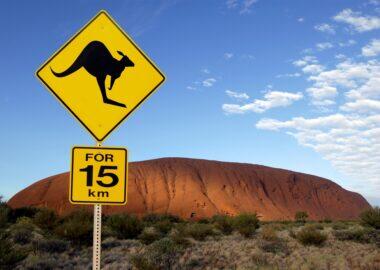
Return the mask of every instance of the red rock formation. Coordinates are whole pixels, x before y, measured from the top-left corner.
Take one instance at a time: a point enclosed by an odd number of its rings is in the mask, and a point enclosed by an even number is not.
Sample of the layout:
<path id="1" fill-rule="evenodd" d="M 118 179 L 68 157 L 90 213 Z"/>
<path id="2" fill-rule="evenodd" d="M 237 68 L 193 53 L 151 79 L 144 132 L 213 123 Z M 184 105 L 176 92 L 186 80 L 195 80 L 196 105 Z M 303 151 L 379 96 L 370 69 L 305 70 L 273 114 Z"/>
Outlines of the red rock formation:
<path id="1" fill-rule="evenodd" d="M 169 213 L 187 218 L 193 213 L 198 218 L 211 216 L 215 214 L 228 214 L 233 215 L 243 212 L 256 212 L 265 220 L 273 220 L 292 219 L 297 211 L 307 211 L 311 219 L 356 219 L 360 212 L 370 207 L 368 203 L 361 195 L 346 190 L 329 180 L 314 176 L 290 171 L 257 165 L 179 158 L 164 158 L 160 159 L 130 163 L 128 202 L 126 206 L 104 206 L 104 213 L 126 212 L 139 214 L 152 213 Z M 79 206 L 70 204 L 68 200 L 69 173 L 63 173 L 37 182 L 18 193 L 8 201 L 10 206 L 15 208 L 25 206 L 43 206 L 55 209 L 60 214 L 64 214 Z"/>

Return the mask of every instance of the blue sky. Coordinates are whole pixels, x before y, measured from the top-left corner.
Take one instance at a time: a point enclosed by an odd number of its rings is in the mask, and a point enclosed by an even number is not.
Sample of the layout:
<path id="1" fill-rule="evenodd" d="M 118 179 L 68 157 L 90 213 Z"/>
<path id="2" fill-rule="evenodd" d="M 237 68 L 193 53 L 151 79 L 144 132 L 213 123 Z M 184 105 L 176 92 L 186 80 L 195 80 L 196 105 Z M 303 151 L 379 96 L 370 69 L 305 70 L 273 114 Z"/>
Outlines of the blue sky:
<path id="1" fill-rule="evenodd" d="M 93 145 L 94 141 L 90 135 L 55 99 L 33 75 L 39 66 L 101 9 L 105 9 L 156 63 L 167 76 L 166 83 L 105 141 L 105 145 L 128 147 L 131 161 L 173 156 L 255 163 L 313 174 L 331 179 L 347 189 L 360 192 L 373 204 L 380 204 L 380 61 L 380 0 L 359 1 L 295 1 L 234 0 L 206 1 L 82 1 L 9 1 L 0 3 L 3 12 L 0 22 L 3 26 L 0 47 L 2 94 L 0 98 L 1 127 L 0 142 L 3 154 L 0 158 L 1 194 L 8 198 L 35 181 L 69 169 L 71 147 L 75 145 Z"/>

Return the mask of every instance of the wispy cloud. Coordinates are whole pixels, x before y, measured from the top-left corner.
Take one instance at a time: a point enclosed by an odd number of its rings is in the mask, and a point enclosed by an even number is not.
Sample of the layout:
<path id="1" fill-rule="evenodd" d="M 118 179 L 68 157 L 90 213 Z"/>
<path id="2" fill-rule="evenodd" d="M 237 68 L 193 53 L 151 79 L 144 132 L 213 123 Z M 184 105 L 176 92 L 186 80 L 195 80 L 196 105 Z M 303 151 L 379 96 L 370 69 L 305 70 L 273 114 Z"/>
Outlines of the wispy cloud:
<path id="1" fill-rule="evenodd" d="M 205 74 L 210 74 L 210 70 L 206 68 L 202 68 L 204 69 L 201 69 L 201 72 Z"/>
<path id="2" fill-rule="evenodd" d="M 320 32 L 322 32 L 330 34 L 335 34 L 335 30 L 333 26 L 326 23 L 322 23 L 322 24 L 315 25 L 314 28 L 316 30 Z"/>
<path id="3" fill-rule="evenodd" d="M 380 17 L 366 15 L 362 15 L 361 12 L 355 12 L 350 9 L 344 9 L 335 16 L 334 17 L 334 21 L 345 23 L 351 26 L 355 31 L 360 32 L 364 32 L 373 30 L 378 29 L 380 28 Z"/>
<path id="4" fill-rule="evenodd" d="M 309 64 L 313 64 L 318 63 L 318 61 L 316 57 L 311 55 L 308 55 L 298 60 L 296 60 L 292 62 L 294 66 L 300 67 L 305 66 Z"/>
<path id="5" fill-rule="evenodd" d="M 234 57 L 234 54 L 229 52 L 225 52 L 227 53 L 223 53 L 225 54 L 223 55 L 226 60 L 228 60 Z"/>
<path id="6" fill-rule="evenodd" d="M 237 92 L 230 90 L 226 90 L 225 92 L 229 97 L 239 100 L 244 100 L 249 99 L 249 95 L 243 92 Z"/>
<path id="7" fill-rule="evenodd" d="M 352 39 L 351 39 L 346 42 L 340 42 L 338 43 L 340 47 L 348 47 L 352 46 L 356 44 L 356 41 Z"/>
<path id="8" fill-rule="evenodd" d="M 264 95 L 264 99 L 255 99 L 253 102 L 241 105 L 239 104 L 223 104 L 222 107 L 223 111 L 228 114 L 244 114 L 249 112 L 262 113 L 270 109 L 277 107 L 285 107 L 289 106 L 294 102 L 299 100 L 303 98 L 303 96 L 301 92 L 295 93 L 279 91 L 269 91 Z"/>
<path id="9" fill-rule="evenodd" d="M 225 2 L 228 9 L 234 9 L 239 10 L 239 13 L 242 14 L 246 14 L 251 12 L 252 6 L 259 0 L 228 0 Z"/>
<path id="10" fill-rule="evenodd" d="M 300 77 L 301 75 L 300 73 L 296 72 L 295 73 L 291 73 L 281 74 L 277 75 L 276 78 L 287 78 Z"/>
<path id="11" fill-rule="evenodd" d="M 304 22 L 305 19 L 302 17 L 300 17 L 296 20 L 301 23 Z"/>
<path id="12" fill-rule="evenodd" d="M 317 50 L 321 51 L 332 48 L 334 47 L 332 43 L 328 42 L 324 42 L 322 43 L 317 43 L 316 46 Z"/>
<path id="13" fill-rule="evenodd" d="M 373 39 L 370 43 L 362 48 L 362 55 L 368 57 L 372 57 L 376 56 L 380 54 L 380 39 Z"/>
<path id="14" fill-rule="evenodd" d="M 205 87 L 211 87 L 215 84 L 217 80 L 214 78 L 209 78 L 207 79 L 206 79 L 202 81 L 202 85 Z"/>

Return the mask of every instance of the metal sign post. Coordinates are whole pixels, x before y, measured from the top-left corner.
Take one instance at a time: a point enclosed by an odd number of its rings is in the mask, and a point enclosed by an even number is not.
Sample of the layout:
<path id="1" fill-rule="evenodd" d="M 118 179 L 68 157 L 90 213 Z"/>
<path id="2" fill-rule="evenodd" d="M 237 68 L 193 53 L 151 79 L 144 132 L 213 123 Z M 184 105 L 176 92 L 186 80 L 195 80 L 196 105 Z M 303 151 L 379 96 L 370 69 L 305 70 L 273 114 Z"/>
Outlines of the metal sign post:
<path id="1" fill-rule="evenodd" d="M 95 270 L 100 270 L 101 249 L 101 226 L 102 206 L 99 204 L 95 204 L 94 207 L 94 216 L 93 237 L 93 265 L 92 269 Z"/>
<path id="2" fill-rule="evenodd" d="M 93 229 L 93 265 L 92 269 L 95 270 L 100 270 L 101 252 L 101 225 L 102 219 L 101 221 L 102 215 L 102 208 L 101 204 L 95 204 L 94 207 L 94 215 L 93 220 L 94 218 Z M 101 147 L 101 142 L 97 142 L 96 145 L 97 147 Z"/>

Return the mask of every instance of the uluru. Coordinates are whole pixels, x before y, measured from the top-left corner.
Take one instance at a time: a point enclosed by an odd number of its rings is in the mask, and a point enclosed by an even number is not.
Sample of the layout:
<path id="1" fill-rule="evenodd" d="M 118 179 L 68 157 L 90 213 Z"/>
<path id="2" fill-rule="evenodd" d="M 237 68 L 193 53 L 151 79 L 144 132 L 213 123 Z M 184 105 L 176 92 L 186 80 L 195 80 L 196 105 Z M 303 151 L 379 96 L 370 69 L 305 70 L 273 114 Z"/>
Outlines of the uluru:
<path id="1" fill-rule="evenodd" d="M 102 211 L 106 214 L 125 212 L 136 214 L 140 216 L 149 213 L 168 213 L 185 218 L 198 218 L 208 217 L 218 214 L 234 215 L 245 212 L 257 212 L 262 220 L 286 220 L 293 219 L 296 211 L 306 211 L 311 219 L 317 220 L 326 218 L 336 220 L 347 220 L 356 219 L 362 211 L 371 208 L 369 204 L 360 194 L 346 190 L 330 180 L 311 175 L 259 165 L 184 158 L 162 158 L 151 160 L 129 163 L 128 202 L 123 206 L 104 206 Z M 61 215 L 68 213 L 81 206 L 70 204 L 68 199 L 69 179 L 69 173 L 67 172 L 40 180 L 14 195 L 7 203 L 14 208 L 28 206 L 52 208 Z"/>

